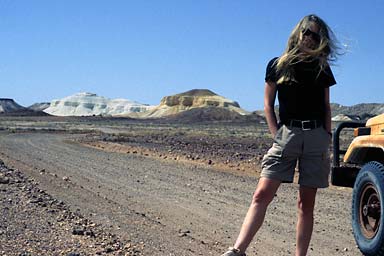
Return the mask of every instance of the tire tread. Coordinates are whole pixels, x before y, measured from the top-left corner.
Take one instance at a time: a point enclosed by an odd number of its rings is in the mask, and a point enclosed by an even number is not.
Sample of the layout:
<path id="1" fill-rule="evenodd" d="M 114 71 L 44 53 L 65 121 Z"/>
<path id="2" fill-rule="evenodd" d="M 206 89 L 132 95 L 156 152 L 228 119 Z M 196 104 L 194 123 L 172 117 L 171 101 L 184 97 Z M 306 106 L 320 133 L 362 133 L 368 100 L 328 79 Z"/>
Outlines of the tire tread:
<path id="1" fill-rule="evenodd" d="M 358 190 L 358 188 L 362 174 L 360 174 L 369 171 L 374 172 L 382 185 L 384 182 L 384 165 L 379 162 L 373 161 L 370 162 L 366 163 L 361 169 L 358 176 L 357 176 L 355 184 L 353 191 L 352 202 L 352 224 L 356 221 L 354 211 L 355 213 L 355 206 L 358 202 L 355 201 L 359 200 L 359 199 L 356 194 Z M 367 256 L 374 256 L 372 255 L 380 256 L 384 256 L 384 237 L 381 242 L 380 249 L 378 249 L 378 251 L 373 254 L 369 253 L 370 254 L 365 254 L 362 249 L 359 245 L 358 242 L 359 237 L 358 236 L 355 232 L 354 227 L 353 230 L 353 234 L 358 247 L 363 254 Z M 381 225 L 383 225 L 383 217 L 380 218 L 382 218 L 381 223 L 382 221 Z M 384 214 L 383 212 L 382 215 Z"/>

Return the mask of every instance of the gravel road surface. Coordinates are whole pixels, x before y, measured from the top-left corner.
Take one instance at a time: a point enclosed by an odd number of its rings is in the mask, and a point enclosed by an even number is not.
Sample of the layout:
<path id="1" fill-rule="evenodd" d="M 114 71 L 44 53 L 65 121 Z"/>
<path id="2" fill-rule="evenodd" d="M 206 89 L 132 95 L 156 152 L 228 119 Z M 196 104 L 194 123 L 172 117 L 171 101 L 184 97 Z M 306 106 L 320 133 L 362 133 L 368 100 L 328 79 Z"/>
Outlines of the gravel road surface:
<path id="1" fill-rule="evenodd" d="M 247 209 L 257 182 L 257 178 L 222 172 L 207 167 L 168 160 L 161 160 L 138 155 L 108 152 L 84 146 L 72 141 L 83 135 L 48 133 L 13 133 L 1 132 L 0 137 L 0 157 L 7 165 L 20 171 L 37 181 L 39 187 L 58 200 L 62 201 L 72 209 L 117 235 L 123 240 L 142 245 L 141 251 L 143 255 L 219 255 L 234 242 Z M 319 191 L 316 208 L 314 232 L 308 255 L 361 255 L 354 242 L 350 220 L 351 190 L 330 188 Z M 295 246 L 296 203 L 298 185 L 283 184 L 269 208 L 264 225 L 253 241 L 248 251 L 248 255 L 293 255 Z"/>

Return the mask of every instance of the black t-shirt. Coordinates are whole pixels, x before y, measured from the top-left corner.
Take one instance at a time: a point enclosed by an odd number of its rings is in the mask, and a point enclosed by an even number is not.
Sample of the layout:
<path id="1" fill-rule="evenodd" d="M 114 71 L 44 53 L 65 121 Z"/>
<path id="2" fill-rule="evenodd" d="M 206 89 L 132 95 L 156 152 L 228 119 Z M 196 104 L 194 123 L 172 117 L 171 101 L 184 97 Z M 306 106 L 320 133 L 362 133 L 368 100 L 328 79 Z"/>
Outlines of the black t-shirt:
<path id="1" fill-rule="evenodd" d="M 290 81 L 277 84 L 277 90 L 279 105 L 279 111 L 280 121 L 284 122 L 291 119 L 300 120 L 320 120 L 325 121 L 325 88 L 337 83 L 329 66 L 323 71 L 319 72 L 320 69 L 317 61 L 312 61 L 310 62 L 299 62 L 293 65 L 293 74 L 295 81 Z M 267 65 L 265 80 L 267 82 L 277 82 L 280 77 L 276 69 L 276 60 L 279 58 L 273 58 Z"/>

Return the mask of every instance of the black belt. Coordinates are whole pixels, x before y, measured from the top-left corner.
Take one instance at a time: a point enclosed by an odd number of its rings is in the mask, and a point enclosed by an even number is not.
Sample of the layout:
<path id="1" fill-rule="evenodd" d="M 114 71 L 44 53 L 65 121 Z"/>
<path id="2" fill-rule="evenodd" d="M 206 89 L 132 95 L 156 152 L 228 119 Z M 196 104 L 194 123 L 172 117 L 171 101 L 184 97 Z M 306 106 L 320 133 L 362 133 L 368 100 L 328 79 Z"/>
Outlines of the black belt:
<path id="1" fill-rule="evenodd" d="M 289 119 L 282 123 L 288 126 L 300 128 L 303 130 L 310 130 L 324 126 L 323 125 L 323 121 L 319 120 L 299 120 Z"/>

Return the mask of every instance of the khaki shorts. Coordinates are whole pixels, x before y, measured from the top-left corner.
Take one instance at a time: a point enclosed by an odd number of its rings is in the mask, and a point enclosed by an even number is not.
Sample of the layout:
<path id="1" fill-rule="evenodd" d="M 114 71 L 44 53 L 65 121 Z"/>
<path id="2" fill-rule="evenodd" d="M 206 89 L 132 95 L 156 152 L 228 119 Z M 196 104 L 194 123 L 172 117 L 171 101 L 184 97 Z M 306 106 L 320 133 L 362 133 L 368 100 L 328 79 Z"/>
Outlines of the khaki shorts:
<path id="1" fill-rule="evenodd" d="M 261 177 L 264 177 L 290 183 L 294 180 L 295 168 L 298 164 L 299 174 L 299 178 L 298 183 L 304 186 L 316 188 L 324 188 L 329 186 L 328 180 L 330 168 L 329 146 L 331 138 L 327 131 L 322 127 L 310 130 L 303 130 L 300 128 L 283 126 L 278 129 L 275 136 L 274 143 L 262 160 L 262 168 Z"/>

